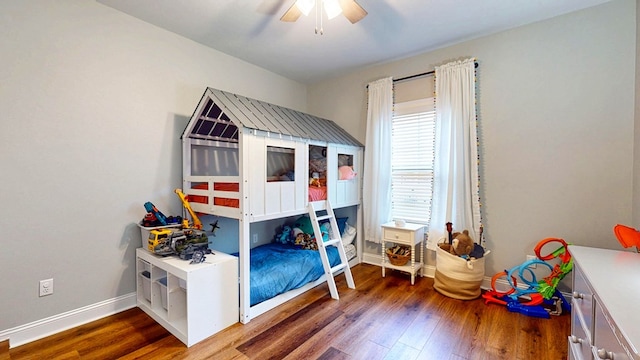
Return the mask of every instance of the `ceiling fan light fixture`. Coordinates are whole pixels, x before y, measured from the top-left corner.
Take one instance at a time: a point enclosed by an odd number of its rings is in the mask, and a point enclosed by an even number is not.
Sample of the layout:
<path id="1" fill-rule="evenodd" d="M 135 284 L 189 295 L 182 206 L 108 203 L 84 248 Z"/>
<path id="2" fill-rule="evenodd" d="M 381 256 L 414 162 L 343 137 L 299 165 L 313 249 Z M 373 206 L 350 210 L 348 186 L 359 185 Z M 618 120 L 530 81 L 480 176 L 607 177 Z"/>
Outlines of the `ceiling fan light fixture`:
<path id="1" fill-rule="evenodd" d="M 315 0 L 297 0 L 295 4 L 298 9 L 306 16 L 308 16 L 313 8 L 315 4 Z"/>
<path id="2" fill-rule="evenodd" d="M 342 13 L 342 9 L 340 5 L 338 0 L 320 0 L 318 1 L 323 1 L 323 6 L 327 15 L 328 19 L 332 19 L 336 17 Z"/>

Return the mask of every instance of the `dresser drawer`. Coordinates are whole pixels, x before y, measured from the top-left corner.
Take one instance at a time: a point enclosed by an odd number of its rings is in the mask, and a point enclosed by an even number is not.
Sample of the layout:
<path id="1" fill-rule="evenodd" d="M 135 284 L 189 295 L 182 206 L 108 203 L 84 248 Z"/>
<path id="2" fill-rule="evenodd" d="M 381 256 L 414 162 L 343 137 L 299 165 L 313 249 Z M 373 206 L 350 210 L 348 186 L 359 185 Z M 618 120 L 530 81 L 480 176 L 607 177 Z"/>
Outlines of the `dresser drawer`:
<path id="1" fill-rule="evenodd" d="M 626 342 L 617 336 L 617 330 L 603 308 L 596 301 L 595 316 L 594 341 L 593 351 L 594 359 L 632 360 L 632 358 L 627 350 L 629 346 Z"/>
<path id="2" fill-rule="evenodd" d="M 568 360 L 592 360 L 591 346 L 583 344 L 574 342 L 574 341 L 570 335 L 568 338 Z M 584 349 L 585 348 L 588 350 L 585 355 Z"/>
<path id="3" fill-rule="evenodd" d="M 574 266 L 573 275 L 573 286 L 572 301 L 573 307 L 578 309 L 581 315 L 585 329 L 591 329 L 593 324 L 593 293 L 584 276 L 582 271 L 579 266 Z M 593 339 L 589 330 L 587 330 L 587 335 L 590 340 Z"/>
<path id="4" fill-rule="evenodd" d="M 393 229 L 387 228 L 383 228 L 383 236 L 385 241 L 389 241 L 393 242 L 396 241 L 401 242 L 408 243 L 412 241 L 412 232 L 403 230 Z"/>
<path id="5" fill-rule="evenodd" d="M 575 309 L 572 311 L 571 334 L 568 338 L 570 350 L 574 359 L 590 360 L 592 359 L 591 340 L 588 329 L 584 327 L 584 325 L 581 314 L 579 313 L 579 309 Z"/>

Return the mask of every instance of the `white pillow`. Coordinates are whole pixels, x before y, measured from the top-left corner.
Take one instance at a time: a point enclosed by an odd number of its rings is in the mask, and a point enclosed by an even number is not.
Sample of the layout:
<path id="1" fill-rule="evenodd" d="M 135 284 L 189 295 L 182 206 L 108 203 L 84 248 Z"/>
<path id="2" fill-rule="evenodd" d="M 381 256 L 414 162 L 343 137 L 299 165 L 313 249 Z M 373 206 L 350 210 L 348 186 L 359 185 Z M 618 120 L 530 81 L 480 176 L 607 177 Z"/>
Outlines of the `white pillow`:
<path id="1" fill-rule="evenodd" d="M 355 239 L 356 233 L 356 228 L 351 226 L 347 223 L 346 222 L 344 231 L 342 235 L 342 239 L 343 245 L 345 245 L 352 244 Z"/>

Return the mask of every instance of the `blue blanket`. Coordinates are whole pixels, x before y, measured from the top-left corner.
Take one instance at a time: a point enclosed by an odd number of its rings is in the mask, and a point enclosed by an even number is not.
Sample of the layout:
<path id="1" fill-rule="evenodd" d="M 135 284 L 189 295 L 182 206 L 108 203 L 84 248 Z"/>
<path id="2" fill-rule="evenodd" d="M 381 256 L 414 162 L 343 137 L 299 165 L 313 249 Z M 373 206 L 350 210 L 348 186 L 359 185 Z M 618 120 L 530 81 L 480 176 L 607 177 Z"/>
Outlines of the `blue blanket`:
<path id="1" fill-rule="evenodd" d="M 299 249 L 294 246 L 276 243 L 271 243 L 251 249 L 250 260 L 250 301 L 252 306 L 288 291 L 302 286 L 317 279 L 325 273 L 322 264 L 318 251 Z M 328 246 L 327 253 L 331 267 L 341 263 L 338 251 L 334 246 Z"/>

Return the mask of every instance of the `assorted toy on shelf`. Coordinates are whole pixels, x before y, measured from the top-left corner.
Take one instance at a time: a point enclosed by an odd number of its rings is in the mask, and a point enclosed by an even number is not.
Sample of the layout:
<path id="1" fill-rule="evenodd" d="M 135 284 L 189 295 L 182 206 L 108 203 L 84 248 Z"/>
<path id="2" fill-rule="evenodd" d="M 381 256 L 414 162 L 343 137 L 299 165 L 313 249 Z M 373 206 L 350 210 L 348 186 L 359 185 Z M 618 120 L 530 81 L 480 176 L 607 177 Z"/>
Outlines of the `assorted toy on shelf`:
<path id="1" fill-rule="evenodd" d="M 563 239 L 553 238 L 546 238 L 538 243 L 535 248 L 536 259 L 529 260 L 520 265 L 498 273 L 492 277 L 491 289 L 482 295 L 485 300 L 485 304 L 494 303 L 506 306 L 509 311 L 521 313 L 530 316 L 542 318 L 548 318 L 552 315 L 560 315 L 563 310 L 570 311 L 570 305 L 557 288 L 559 282 L 573 269 L 573 261 L 568 250 L 568 245 Z M 533 269 L 538 265 L 549 268 L 549 275 L 538 281 Z M 506 292 L 497 291 L 495 286 L 497 279 L 505 277 L 510 287 Z M 546 255 L 541 254 L 543 247 L 556 241 L 562 245 L 554 251 Z M 552 266 L 547 261 L 557 258 L 560 262 Z M 520 278 L 520 286 L 516 280 Z"/>
<path id="2" fill-rule="evenodd" d="M 174 216 L 167 217 L 150 202 L 144 204 L 147 213 L 140 223 L 143 227 L 156 227 L 148 231 L 147 250 L 152 253 L 163 256 L 176 255 L 185 260 L 190 260 L 194 263 L 205 261 L 205 254 L 210 254 L 209 243 L 209 239 L 205 231 L 202 230 L 202 223 L 196 214 L 191 208 L 187 199 L 180 189 L 176 189 L 175 192 L 179 197 L 185 210 L 191 215 L 191 223 L 186 217 Z M 216 223 L 213 227 L 212 232 L 218 227 Z M 175 227 L 166 227 L 173 225 Z"/>
<path id="3" fill-rule="evenodd" d="M 147 213 L 141 221 L 141 225 L 145 227 L 157 227 L 162 226 L 173 225 L 182 223 L 182 216 L 171 216 L 167 217 L 161 212 L 150 202 L 145 202 L 144 206 Z"/>

